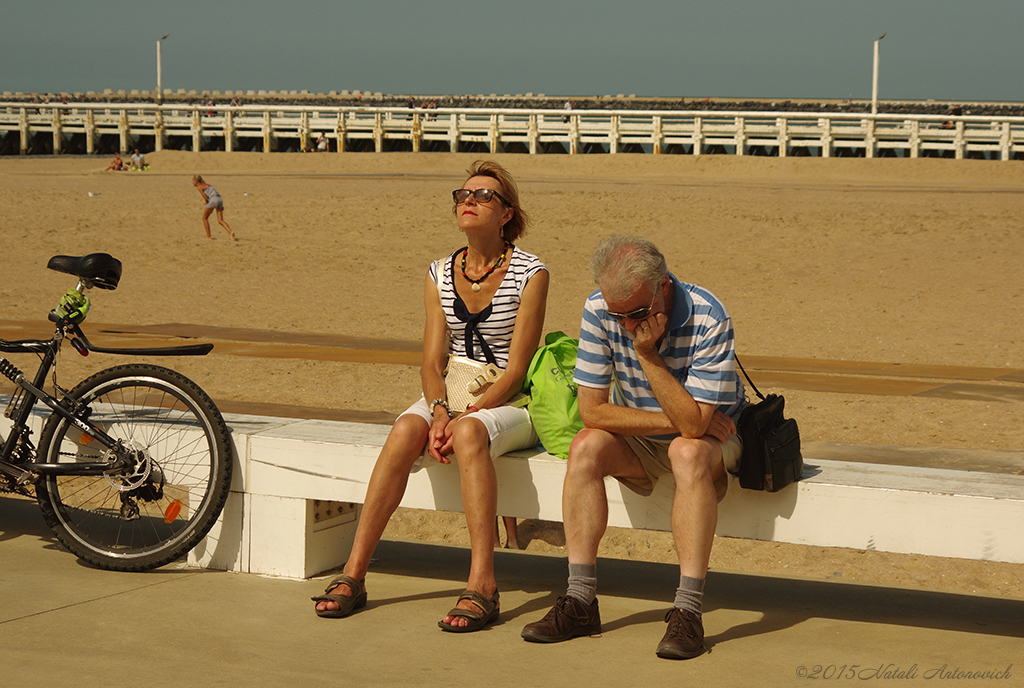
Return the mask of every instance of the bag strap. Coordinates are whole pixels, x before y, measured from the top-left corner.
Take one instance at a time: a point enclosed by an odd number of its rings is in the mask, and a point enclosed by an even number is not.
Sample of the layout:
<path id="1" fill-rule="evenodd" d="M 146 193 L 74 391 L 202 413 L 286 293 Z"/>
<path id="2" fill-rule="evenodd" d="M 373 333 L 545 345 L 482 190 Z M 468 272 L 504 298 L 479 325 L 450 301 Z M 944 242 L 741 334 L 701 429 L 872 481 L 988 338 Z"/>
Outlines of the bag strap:
<path id="1" fill-rule="evenodd" d="M 754 391 L 758 398 L 764 401 L 765 397 L 757 388 L 746 372 L 739 360 L 738 356 L 735 357 L 736 362 L 743 374 L 749 384 Z"/>

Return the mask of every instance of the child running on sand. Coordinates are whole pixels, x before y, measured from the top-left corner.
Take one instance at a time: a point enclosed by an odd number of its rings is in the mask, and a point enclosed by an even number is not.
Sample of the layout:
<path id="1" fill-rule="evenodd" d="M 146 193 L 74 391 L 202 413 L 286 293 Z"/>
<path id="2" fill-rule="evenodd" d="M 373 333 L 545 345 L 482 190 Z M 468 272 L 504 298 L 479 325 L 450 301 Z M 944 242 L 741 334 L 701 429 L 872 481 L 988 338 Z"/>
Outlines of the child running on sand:
<path id="1" fill-rule="evenodd" d="M 215 188 L 204 182 L 203 178 L 199 175 L 194 175 L 192 182 L 194 186 L 198 189 L 206 202 L 206 207 L 203 214 L 203 222 L 207 239 L 212 239 L 209 221 L 208 219 L 211 213 L 216 210 L 218 222 L 228 232 L 229 236 L 232 241 L 238 241 L 232 230 L 223 218 L 223 202 L 222 198 Z"/>

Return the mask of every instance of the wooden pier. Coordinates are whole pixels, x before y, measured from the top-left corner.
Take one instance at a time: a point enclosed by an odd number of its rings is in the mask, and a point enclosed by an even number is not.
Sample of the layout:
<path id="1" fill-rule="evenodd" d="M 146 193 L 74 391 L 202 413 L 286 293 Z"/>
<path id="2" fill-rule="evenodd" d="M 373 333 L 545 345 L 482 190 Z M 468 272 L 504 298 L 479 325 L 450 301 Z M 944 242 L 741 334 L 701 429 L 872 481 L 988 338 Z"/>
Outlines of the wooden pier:
<path id="1" fill-rule="evenodd" d="M 145 152 L 155 150 L 294 151 L 310 149 L 321 134 L 328 138 L 331 152 L 373 151 L 607 154 L 626 153 L 706 155 L 710 154 L 836 157 L 944 157 L 1001 160 L 1024 159 L 1024 117 L 741 111 L 664 111 L 527 109 L 433 109 L 382 107 L 338 107 L 287 105 L 174 105 L 87 103 L 49 104 L 0 103 L 0 154 L 102 154 L 139 148 Z"/>

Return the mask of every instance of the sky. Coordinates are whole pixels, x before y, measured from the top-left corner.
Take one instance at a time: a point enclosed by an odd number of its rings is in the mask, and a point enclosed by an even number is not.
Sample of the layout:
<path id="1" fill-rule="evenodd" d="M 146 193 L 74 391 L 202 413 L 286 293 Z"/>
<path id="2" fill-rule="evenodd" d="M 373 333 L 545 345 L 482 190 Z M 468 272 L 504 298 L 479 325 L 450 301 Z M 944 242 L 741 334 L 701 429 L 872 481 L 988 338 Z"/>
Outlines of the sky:
<path id="1" fill-rule="evenodd" d="M 840 0 L 514 0 L 172 0 L 11 0 L 4 9 L 0 26 L 0 93 L 156 89 L 156 39 L 169 32 L 162 49 L 163 88 L 203 91 L 363 91 L 413 95 L 544 94 L 551 96 L 629 95 L 696 98 L 871 98 L 874 41 L 880 36 L 879 99 L 1024 102 L 1024 39 L 1024 0 Z"/>

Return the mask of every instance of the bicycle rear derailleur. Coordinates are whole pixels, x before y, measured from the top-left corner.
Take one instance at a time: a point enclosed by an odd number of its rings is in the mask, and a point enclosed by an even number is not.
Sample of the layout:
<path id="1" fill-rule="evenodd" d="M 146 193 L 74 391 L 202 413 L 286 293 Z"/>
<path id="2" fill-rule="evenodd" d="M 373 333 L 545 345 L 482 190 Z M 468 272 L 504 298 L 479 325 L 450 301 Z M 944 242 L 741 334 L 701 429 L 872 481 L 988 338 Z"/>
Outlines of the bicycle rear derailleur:
<path id="1" fill-rule="evenodd" d="M 163 471 L 145 450 L 127 450 L 126 454 L 128 461 L 124 469 L 103 474 L 108 483 L 120 492 L 120 516 L 127 521 L 138 520 L 141 516 L 138 500 L 152 502 L 163 498 L 163 490 L 165 482 Z"/>

